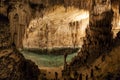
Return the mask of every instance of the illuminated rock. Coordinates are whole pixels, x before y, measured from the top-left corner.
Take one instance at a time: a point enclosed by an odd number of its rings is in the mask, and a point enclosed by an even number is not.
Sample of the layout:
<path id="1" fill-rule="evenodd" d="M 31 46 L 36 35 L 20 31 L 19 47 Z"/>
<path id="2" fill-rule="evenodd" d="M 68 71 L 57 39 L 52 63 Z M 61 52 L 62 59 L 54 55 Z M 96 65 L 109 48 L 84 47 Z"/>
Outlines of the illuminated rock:
<path id="1" fill-rule="evenodd" d="M 25 39 L 24 40 L 24 47 L 29 48 L 44 48 L 48 47 L 46 48 L 63 47 L 80 47 L 82 43 L 82 39 L 85 35 L 85 31 L 86 27 L 87 26 L 89 21 L 88 16 L 89 18 L 89 12 L 84 10 L 80 10 L 76 8 L 73 9 L 75 10 L 69 10 L 68 12 L 64 12 L 64 7 L 62 6 L 60 6 L 57 8 L 52 12 L 48 13 L 47 12 L 46 10 L 46 14 L 44 14 L 43 18 L 39 17 L 40 18 L 36 18 L 30 21 L 29 28 L 28 26 L 27 31 L 26 33 L 28 37 Z M 70 23 L 72 23 L 72 26 L 70 26 Z"/>

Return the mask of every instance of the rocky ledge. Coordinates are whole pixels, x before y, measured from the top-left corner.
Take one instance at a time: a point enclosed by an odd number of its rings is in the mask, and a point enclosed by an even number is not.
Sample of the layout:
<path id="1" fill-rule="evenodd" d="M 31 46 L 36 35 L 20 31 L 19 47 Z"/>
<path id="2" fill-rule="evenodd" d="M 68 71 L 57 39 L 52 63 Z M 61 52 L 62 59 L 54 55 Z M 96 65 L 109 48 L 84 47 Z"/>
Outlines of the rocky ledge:
<path id="1" fill-rule="evenodd" d="M 5 16 L 1 15 L 0 16 L 0 80 L 38 80 L 38 77 L 40 73 L 40 70 L 39 70 L 37 65 L 33 62 L 24 58 L 24 57 L 16 48 L 14 43 L 11 43 L 11 40 L 9 26 L 9 21 Z"/>
<path id="2" fill-rule="evenodd" d="M 17 51 L 16 49 L 12 49 L 12 48 L 10 49 L 5 49 L 0 51 L 0 80 L 38 80 L 38 77 L 40 72 L 37 65 L 31 61 L 30 60 L 26 60 L 22 54 Z"/>

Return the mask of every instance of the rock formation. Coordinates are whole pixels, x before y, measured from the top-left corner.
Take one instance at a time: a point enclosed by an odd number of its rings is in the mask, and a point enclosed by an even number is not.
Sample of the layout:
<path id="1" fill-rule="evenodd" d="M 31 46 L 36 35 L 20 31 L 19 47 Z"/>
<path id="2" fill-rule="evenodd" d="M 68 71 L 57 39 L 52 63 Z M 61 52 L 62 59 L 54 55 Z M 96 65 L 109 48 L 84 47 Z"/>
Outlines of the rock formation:
<path id="1" fill-rule="evenodd" d="M 21 2 L 13 2 L 14 6 L 13 4 L 12 7 L 9 11 L 9 12 L 8 16 L 10 21 L 10 25 L 11 37 L 12 37 L 11 42 L 13 43 L 14 42 L 15 43 L 17 48 L 21 48 L 24 46 L 22 44 L 24 43 L 22 42 L 25 34 L 25 32 L 29 23 L 30 18 L 29 5 L 26 4 Z"/>
<path id="2" fill-rule="evenodd" d="M 92 62 L 101 55 L 101 54 L 106 52 L 110 50 L 111 48 L 111 46 L 113 41 L 112 37 L 113 39 L 113 34 L 111 30 L 112 28 L 112 24 L 111 24 L 113 16 L 113 12 L 111 8 L 111 1 L 109 0 L 104 1 L 100 0 L 93 0 L 93 4 L 92 8 L 90 12 L 90 16 L 89 25 L 86 30 L 86 35 L 84 39 L 84 43 L 83 44 L 80 52 L 79 52 L 77 57 L 75 57 L 71 63 L 71 66 L 81 66 L 86 64 L 90 64 Z"/>
<path id="3" fill-rule="evenodd" d="M 17 48 L 22 48 L 23 46 L 23 38 L 28 36 L 26 35 L 25 34 L 26 28 L 28 27 L 29 23 L 29 21 L 33 19 L 34 18 L 39 17 L 43 17 L 44 13 L 45 9 L 44 11 L 45 8 L 47 12 L 47 8 L 52 7 L 55 5 L 63 5 L 66 9 L 70 6 L 74 6 L 78 8 L 78 6 L 81 10 L 81 8 L 88 9 L 89 3 L 90 0 L 88 2 L 86 1 L 81 1 L 77 0 L 73 1 L 69 0 L 71 1 L 67 0 L 25 0 L 27 1 L 21 0 L 3 0 L 5 1 L 1 1 L 0 13 L 6 15 L 8 18 L 9 16 L 10 24 L 11 38 L 12 36 L 11 41 L 12 42 L 14 42 L 15 43 Z"/>
<path id="4" fill-rule="evenodd" d="M 80 10 L 75 8 L 72 10 L 68 10 L 68 12 L 64 12 L 64 7 L 59 6 L 59 7 L 49 13 L 44 14 L 44 16 L 45 17 L 41 18 L 40 17 L 31 21 L 28 27 L 26 32 L 27 36 L 24 40 L 24 47 L 29 48 L 57 48 L 55 47 L 59 48 L 64 47 L 64 48 L 73 47 L 80 47 L 82 43 L 82 38 L 86 35 L 84 34 L 85 30 L 85 29 L 89 21 L 88 16 L 89 18 L 89 14 L 88 11 L 83 11 L 85 10 L 79 11 Z M 72 26 L 70 24 L 71 22 Z"/>
<path id="5" fill-rule="evenodd" d="M 91 6 L 92 0 L 24 0 L 26 1 L 22 0 L 3 0 L 5 1 L 1 1 L 0 8 L 0 14 L 2 14 L 8 17 L 9 17 L 10 23 L 11 29 L 10 27 L 11 32 L 11 36 L 12 36 L 11 42 L 14 42 L 15 43 L 17 48 L 22 48 L 23 46 L 23 38 L 28 36 L 25 33 L 30 21 L 35 18 L 42 17 L 44 16 L 45 12 L 48 12 L 49 14 L 49 9 L 52 8 L 53 8 L 53 12 L 55 8 L 53 7 L 56 5 L 60 5 L 64 6 L 67 10 L 68 12 L 69 7 L 73 7 L 73 6 L 80 9 L 90 10 Z M 112 0 L 112 4 L 114 2 L 118 2 L 119 4 L 118 0 Z M 53 41 L 51 45 L 54 44 Z M 60 42 L 64 44 L 64 43 L 60 41 Z M 43 41 L 44 43 L 44 40 Z"/>
<path id="6" fill-rule="evenodd" d="M 5 49 L 1 51 L 0 52 L 0 80 L 38 80 L 38 76 L 40 75 L 39 72 L 38 66 L 33 63 L 32 61 L 28 60 L 27 61 L 21 53 L 18 52 L 20 51 L 16 51 L 13 49 L 12 51 L 12 47 L 11 49 Z"/>
<path id="7" fill-rule="evenodd" d="M 0 15 L 0 80 L 38 80 L 38 76 L 40 75 L 40 70 L 39 70 L 37 65 L 31 61 L 30 60 L 26 60 L 22 54 L 16 49 L 16 44 L 12 43 L 11 44 L 10 36 L 11 38 L 10 31 L 9 22 L 8 18 L 3 15 Z"/>

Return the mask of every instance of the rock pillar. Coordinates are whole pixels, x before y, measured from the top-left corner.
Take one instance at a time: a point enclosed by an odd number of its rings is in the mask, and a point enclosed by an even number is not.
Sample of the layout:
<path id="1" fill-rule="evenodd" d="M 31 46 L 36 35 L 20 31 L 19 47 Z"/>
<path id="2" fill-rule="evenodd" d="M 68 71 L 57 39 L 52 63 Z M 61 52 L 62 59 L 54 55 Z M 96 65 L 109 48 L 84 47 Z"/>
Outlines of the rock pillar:
<path id="1" fill-rule="evenodd" d="M 10 26 L 11 38 L 11 43 L 14 43 L 15 44 L 17 48 L 22 48 L 23 46 L 23 40 L 26 28 L 27 28 L 30 18 L 29 20 L 30 15 L 29 12 L 29 7 L 25 4 L 21 2 L 14 2 L 12 7 L 9 13 Z"/>

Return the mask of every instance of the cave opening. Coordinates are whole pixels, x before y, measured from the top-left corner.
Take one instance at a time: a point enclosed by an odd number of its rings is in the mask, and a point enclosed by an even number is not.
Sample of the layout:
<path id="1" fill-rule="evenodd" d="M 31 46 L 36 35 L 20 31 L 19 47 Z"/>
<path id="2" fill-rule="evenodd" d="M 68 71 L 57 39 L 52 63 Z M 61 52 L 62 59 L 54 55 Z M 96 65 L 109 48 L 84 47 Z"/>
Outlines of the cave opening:
<path id="1" fill-rule="evenodd" d="M 38 4 L 29 4 L 25 5 L 19 1 L 11 1 L 13 2 L 8 2 L 9 5 L 6 6 L 7 17 L 9 18 L 10 22 L 10 30 L 12 39 L 11 42 L 15 44 L 16 48 L 20 50 L 21 53 L 23 47 L 23 50 L 27 50 L 27 51 L 32 52 L 36 54 L 36 56 L 38 56 L 37 54 L 42 54 L 50 53 L 48 56 L 51 54 L 53 54 L 55 55 L 54 60 L 56 59 L 56 54 L 57 55 L 60 54 L 60 56 L 57 56 L 57 57 L 61 57 L 59 59 L 63 60 L 63 54 L 66 52 L 66 53 L 70 54 L 70 58 L 68 58 L 68 62 L 69 61 L 73 58 L 72 57 L 76 55 L 76 52 L 75 54 L 71 54 L 78 51 L 81 46 L 83 38 L 85 35 L 85 30 L 87 26 L 89 21 L 88 16 L 89 18 L 89 13 L 88 11 L 80 10 L 79 9 L 75 7 L 71 7 L 68 5 L 69 6 L 66 13 L 65 8 L 62 3 L 63 1 L 57 1 L 58 4 L 61 4 L 57 6 L 56 7 L 56 3 L 52 3 L 52 2 L 47 6 L 48 10 L 47 8 L 46 10 L 46 5 L 42 3 Z M 60 65 L 62 64 L 63 66 L 63 61 L 62 62 L 61 60 Z M 50 5 L 54 6 L 54 8 L 50 6 Z M 36 36 L 40 36 L 41 37 L 36 37 Z M 29 17 L 33 17 L 32 19 Z M 81 31 L 79 34 L 79 30 Z M 52 18 L 51 19 L 51 20 L 48 19 Z M 51 56 L 50 60 L 52 58 Z M 57 63 L 56 61 L 55 64 Z M 59 10 L 60 8 L 60 12 Z M 43 17 L 41 17 L 42 15 Z M 32 41 L 31 39 L 32 37 Z M 23 46 L 22 44 L 23 42 Z M 27 53 L 29 52 L 25 52 Z M 36 62 L 38 62 L 37 60 Z M 62 7 L 61 5 L 62 4 Z M 51 8 L 48 8 L 49 7 Z M 44 13 L 44 16 L 43 15 Z M 59 15 L 56 15 L 57 14 Z M 69 25 L 70 24 L 72 25 Z M 59 63 L 59 60 L 58 61 Z"/>
<path id="2" fill-rule="evenodd" d="M 24 49 L 22 52 L 27 58 L 31 59 L 31 55 L 32 57 L 34 62 L 37 62 L 38 65 L 42 67 L 58 67 L 63 66 L 64 62 L 64 54 L 68 53 L 67 61 L 70 62 L 74 56 L 76 56 L 81 46 L 83 41 L 83 37 L 85 36 L 85 29 L 87 28 L 89 21 L 89 12 L 86 10 L 80 10 L 76 8 L 70 7 L 66 13 L 64 6 L 53 6 L 56 7 L 53 12 L 51 7 L 51 9 L 50 11 L 46 10 L 46 12 L 43 17 L 37 17 L 31 20 L 27 29 L 25 35 L 23 42 Z M 28 53 L 30 54 L 27 54 Z"/>

